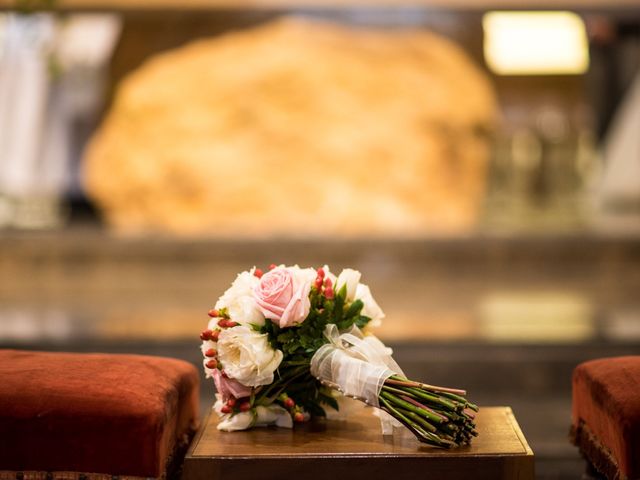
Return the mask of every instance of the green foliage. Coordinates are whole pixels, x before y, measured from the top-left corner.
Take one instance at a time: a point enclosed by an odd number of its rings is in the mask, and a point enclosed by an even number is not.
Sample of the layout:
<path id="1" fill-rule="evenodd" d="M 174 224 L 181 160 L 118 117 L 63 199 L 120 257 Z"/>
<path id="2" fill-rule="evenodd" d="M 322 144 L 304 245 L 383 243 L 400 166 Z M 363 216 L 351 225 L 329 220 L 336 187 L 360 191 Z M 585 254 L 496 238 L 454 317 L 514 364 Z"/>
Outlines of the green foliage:
<path id="1" fill-rule="evenodd" d="M 267 320 L 263 326 L 258 328 L 260 333 L 264 333 L 268 334 L 269 341 L 272 348 L 276 349 L 280 348 L 277 340 L 278 334 L 280 330 L 278 326 L 274 323 Z"/>
<path id="2" fill-rule="evenodd" d="M 257 402 L 280 392 L 285 392 L 313 416 L 326 416 L 323 405 L 338 410 L 338 404 L 330 389 L 321 385 L 319 381 L 307 374 L 300 377 L 297 373 L 302 365 L 308 367 L 311 359 L 315 353 L 327 340 L 323 334 L 327 324 L 334 324 L 342 331 L 351 329 L 353 325 L 363 329 L 371 319 L 361 314 L 364 305 L 360 299 L 349 303 L 346 298 L 346 286 L 342 286 L 333 299 L 327 299 L 313 288 L 310 296 L 311 308 L 308 316 L 302 324 L 282 329 L 271 321 L 267 320 L 263 326 L 254 326 L 255 329 L 267 335 L 271 346 L 282 351 L 284 356 L 273 384 L 258 394 Z"/>
<path id="3" fill-rule="evenodd" d="M 346 302 L 346 291 L 343 287 L 336 295 L 334 300 L 328 300 L 314 292 L 311 299 L 312 307 L 308 316 L 302 324 L 282 329 L 269 320 L 261 327 L 259 331 L 267 334 L 272 347 L 281 350 L 284 354 L 284 361 L 292 359 L 311 358 L 316 351 L 327 341 L 323 335 L 326 326 L 331 323 L 336 324 L 339 330 L 348 330 L 354 325 L 363 328 L 371 319 L 361 314 L 363 303 L 360 299 L 352 302 Z"/>
<path id="4" fill-rule="evenodd" d="M 322 403 L 327 405 L 331 407 L 338 412 L 339 406 L 336 398 L 332 395 L 332 391 L 326 387 L 323 387 L 323 390 L 319 391 L 318 399 Z"/>

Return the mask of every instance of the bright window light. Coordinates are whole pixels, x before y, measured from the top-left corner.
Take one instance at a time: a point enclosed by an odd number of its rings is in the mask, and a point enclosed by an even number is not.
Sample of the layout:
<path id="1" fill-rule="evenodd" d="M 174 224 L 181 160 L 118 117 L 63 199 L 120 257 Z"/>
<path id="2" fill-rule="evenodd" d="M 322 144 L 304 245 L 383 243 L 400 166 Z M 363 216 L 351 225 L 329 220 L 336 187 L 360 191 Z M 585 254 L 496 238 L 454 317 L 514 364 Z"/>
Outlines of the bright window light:
<path id="1" fill-rule="evenodd" d="M 484 56 L 489 67 L 494 73 L 504 75 L 537 75 L 582 74 L 588 69 L 589 64 L 588 43 L 584 23 L 579 16 L 571 12 L 560 11 L 546 12 L 489 12 L 483 16 L 484 42 Z"/>

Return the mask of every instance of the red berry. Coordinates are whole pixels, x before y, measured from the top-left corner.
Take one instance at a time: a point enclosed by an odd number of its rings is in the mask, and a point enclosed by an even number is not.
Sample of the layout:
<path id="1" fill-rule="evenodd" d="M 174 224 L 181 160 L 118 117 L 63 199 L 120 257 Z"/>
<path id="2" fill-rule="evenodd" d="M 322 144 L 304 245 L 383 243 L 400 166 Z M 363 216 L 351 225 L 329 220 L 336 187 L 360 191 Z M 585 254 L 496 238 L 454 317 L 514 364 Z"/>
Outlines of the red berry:
<path id="1" fill-rule="evenodd" d="M 206 367 L 210 369 L 214 369 L 217 368 L 217 364 L 218 364 L 217 360 L 212 358 L 207 361 L 205 365 L 206 365 Z"/>
<path id="2" fill-rule="evenodd" d="M 205 352 L 205 356 L 208 357 L 215 357 L 217 353 L 217 352 L 215 349 L 211 348 Z"/>
<path id="3" fill-rule="evenodd" d="M 245 412 L 251 409 L 251 405 L 249 401 L 243 401 L 239 406 L 240 411 Z"/>
<path id="4" fill-rule="evenodd" d="M 233 397 L 232 397 L 228 399 L 226 403 L 229 407 L 234 407 L 236 403 L 236 399 Z"/>
<path id="5" fill-rule="evenodd" d="M 323 278 L 325 277 L 325 273 L 323 268 L 318 268 L 317 270 L 317 274 L 319 278 Z"/>
<path id="6" fill-rule="evenodd" d="M 261 269 L 257 268 L 254 271 L 254 276 L 258 277 L 256 278 L 261 278 L 263 275 L 263 271 Z"/>
<path id="7" fill-rule="evenodd" d="M 219 316 L 219 311 L 216 309 L 212 309 L 208 311 L 208 316 L 214 318 Z"/>
<path id="8" fill-rule="evenodd" d="M 271 263 L 273 264 L 270 264 L 268 268 L 270 269 L 268 270 L 272 270 L 276 268 L 277 266 L 278 265 Z"/>
<path id="9" fill-rule="evenodd" d="M 289 409 L 294 407 L 295 406 L 295 402 L 292 398 L 288 397 L 284 402 L 284 406 Z"/>
<path id="10" fill-rule="evenodd" d="M 217 330 L 213 330 L 210 336 L 210 340 L 216 342 L 217 342 L 219 337 L 220 331 L 219 329 L 215 329 Z"/>
<path id="11" fill-rule="evenodd" d="M 314 284 L 317 290 L 320 291 L 322 287 L 323 281 L 324 280 L 320 277 L 317 277 Z"/>
<path id="12" fill-rule="evenodd" d="M 225 405 L 221 407 L 221 412 L 227 414 L 232 412 L 232 408 L 230 406 L 226 405 Z"/>
<path id="13" fill-rule="evenodd" d="M 325 277 L 324 283 L 325 287 L 332 287 L 332 282 L 331 278 L 327 277 L 326 279 Z"/>
<path id="14" fill-rule="evenodd" d="M 218 326 L 224 328 L 230 328 L 234 327 L 238 325 L 238 323 L 233 321 L 229 319 L 222 319 L 218 322 Z"/>
<path id="15" fill-rule="evenodd" d="M 334 298 L 334 292 L 332 287 L 325 287 L 324 294 L 327 299 L 329 299 L 329 300 Z"/>
<path id="16" fill-rule="evenodd" d="M 201 340 L 210 340 L 213 333 L 212 330 L 208 329 L 201 332 L 200 337 Z"/>
<path id="17" fill-rule="evenodd" d="M 302 412 L 298 412 L 294 414 L 293 420 L 296 422 L 300 423 L 304 421 L 304 415 Z"/>

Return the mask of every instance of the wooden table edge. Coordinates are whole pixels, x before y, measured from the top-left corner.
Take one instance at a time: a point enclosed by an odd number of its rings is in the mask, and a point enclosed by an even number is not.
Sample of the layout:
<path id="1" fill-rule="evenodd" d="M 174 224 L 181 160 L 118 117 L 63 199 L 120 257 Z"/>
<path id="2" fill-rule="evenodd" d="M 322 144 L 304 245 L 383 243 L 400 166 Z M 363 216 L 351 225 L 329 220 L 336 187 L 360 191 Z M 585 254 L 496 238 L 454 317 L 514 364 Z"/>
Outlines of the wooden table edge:
<path id="1" fill-rule="evenodd" d="M 523 447 L 525 450 L 527 456 L 534 456 L 534 452 L 530 447 L 519 425 L 511 407 L 507 406 L 499 407 L 500 408 L 504 408 L 506 413 L 509 418 L 509 422 Z"/>
<path id="2" fill-rule="evenodd" d="M 207 426 L 209 422 L 210 417 L 213 413 L 213 409 L 210 409 L 204 416 L 201 420 L 196 435 L 193 437 L 185 455 L 185 459 L 189 457 L 194 458 L 202 457 L 202 455 L 194 455 L 194 451 L 203 436 Z"/>

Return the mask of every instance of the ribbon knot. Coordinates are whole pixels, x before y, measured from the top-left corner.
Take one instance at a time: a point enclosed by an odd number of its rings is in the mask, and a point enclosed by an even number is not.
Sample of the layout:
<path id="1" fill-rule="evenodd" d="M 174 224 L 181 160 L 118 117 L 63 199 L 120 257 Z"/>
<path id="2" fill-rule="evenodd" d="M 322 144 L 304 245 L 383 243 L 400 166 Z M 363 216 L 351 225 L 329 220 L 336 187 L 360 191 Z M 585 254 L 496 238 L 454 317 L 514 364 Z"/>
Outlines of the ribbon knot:
<path id="1" fill-rule="evenodd" d="M 312 358 L 310 368 L 311 374 L 324 384 L 339 391 L 345 396 L 355 398 L 375 407 L 379 407 L 378 397 L 385 380 L 395 374 L 404 374 L 392 357 L 392 351 L 374 336 L 364 336 L 358 327 L 354 326 L 347 332 L 341 333 L 335 324 L 328 324 L 323 333 L 328 342 L 319 349 Z M 381 422 L 384 434 L 390 434 L 395 421 L 384 412 L 380 412 Z"/>

